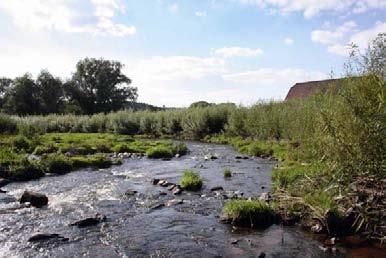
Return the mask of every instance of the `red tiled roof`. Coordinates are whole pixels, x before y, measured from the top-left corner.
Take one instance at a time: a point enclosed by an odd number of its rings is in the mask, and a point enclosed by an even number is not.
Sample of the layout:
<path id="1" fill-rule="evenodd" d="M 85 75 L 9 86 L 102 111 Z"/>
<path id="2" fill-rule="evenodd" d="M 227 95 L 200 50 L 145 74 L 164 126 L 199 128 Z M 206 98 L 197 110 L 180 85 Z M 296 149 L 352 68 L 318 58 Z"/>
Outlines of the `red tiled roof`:
<path id="1" fill-rule="evenodd" d="M 285 99 L 285 100 L 302 99 L 308 98 L 310 96 L 318 92 L 320 92 L 325 93 L 330 85 L 341 81 L 341 79 L 330 79 L 328 80 L 316 81 L 312 81 L 300 83 L 297 83 L 293 86 L 292 86 L 287 95 Z"/>

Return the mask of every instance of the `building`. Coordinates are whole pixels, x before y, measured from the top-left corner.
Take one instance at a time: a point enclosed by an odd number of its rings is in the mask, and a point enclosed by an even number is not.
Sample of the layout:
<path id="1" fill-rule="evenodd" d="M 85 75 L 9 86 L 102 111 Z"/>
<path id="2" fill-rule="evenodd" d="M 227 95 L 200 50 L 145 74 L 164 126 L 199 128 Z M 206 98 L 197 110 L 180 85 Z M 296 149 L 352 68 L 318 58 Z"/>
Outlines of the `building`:
<path id="1" fill-rule="evenodd" d="M 286 100 L 303 99 L 307 98 L 312 95 L 319 92 L 325 93 L 331 84 L 337 85 L 341 84 L 342 80 L 343 79 L 329 79 L 327 80 L 317 81 L 313 81 L 298 83 L 291 87 L 285 99 Z"/>

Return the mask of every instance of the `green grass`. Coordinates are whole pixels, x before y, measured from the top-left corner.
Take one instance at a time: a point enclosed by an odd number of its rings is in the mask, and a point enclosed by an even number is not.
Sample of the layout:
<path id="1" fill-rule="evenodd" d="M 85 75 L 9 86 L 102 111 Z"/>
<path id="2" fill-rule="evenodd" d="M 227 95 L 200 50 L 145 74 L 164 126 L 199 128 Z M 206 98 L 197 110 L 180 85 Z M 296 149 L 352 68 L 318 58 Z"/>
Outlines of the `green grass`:
<path id="1" fill-rule="evenodd" d="M 169 159 L 173 157 L 173 151 L 171 147 L 161 146 L 155 146 L 157 147 L 152 147 L 147 150 L 146 153 L 149 158 L 160 159 L 160 158 Z"/>
<path id="2" fill-rule="evenodd" d="M 135 139 L 131 136 L 110 134 L 106 133 L 49 133 L 41 135 L 37 134 L 32 136 L 14 135 L 0 135 L 0 166 L 4 167 L 0 172 L 0 177 L 18 180 L 26 180 L 38 178 L 42 176 L 46 173 L 64 174 L 73 170 L 87 167 L 98 168 L 107 168 L 115 164 L 121 164 L 120 160 L 111 159 L 108 154 L 113 152 L 148 153 L 149 157 L 156 158 L 171 158 L 177 153 L 181 155 L 187 153 L 187 148 L 185 144 L 165 140 L 159 141 L 140 139 Z M 33 162 L 26 159 L 31 154 L 41 156 L 41 159 Z"/>
<path id="3" fill-rule="evenodd" d="M 228 168 L 226 168 L 223 173 L 224 177 L 224 178 L 228 178 L 232 177 L 232 173 L 230 169 Z"/>
<path id="4" fill-rule="evenodd" d="M 231 200 L 224 205 L 223 210 L 223 216 L 227 217 L 227 219 L 232 221 L 233 224 L 241 226 L 246 226 L 254 228 L 265 227 L 271 225 L 275 220 L 274 211 L 266 202 L 258 200 Z"/>
<path id="5" fill-rule="evenodd" d="M 185 189 L 189 191 L 197 191 L 201 189 L 203 184 L 203 181 L 199 175 L 199 174 L 193 171 L 187 170 L 186 169 L 183 173 L 183 175 L 180 181 L 180 185 Z"/>
<path id="6" fill-rule="evenodd" d="M 71 159 L 61 154 L 51 154 L 49 155 L 43 159 L 42 164 L 44 167 L 47 173 L 64 174 L 69 172 L 73 170 L 73 167 Z"/>

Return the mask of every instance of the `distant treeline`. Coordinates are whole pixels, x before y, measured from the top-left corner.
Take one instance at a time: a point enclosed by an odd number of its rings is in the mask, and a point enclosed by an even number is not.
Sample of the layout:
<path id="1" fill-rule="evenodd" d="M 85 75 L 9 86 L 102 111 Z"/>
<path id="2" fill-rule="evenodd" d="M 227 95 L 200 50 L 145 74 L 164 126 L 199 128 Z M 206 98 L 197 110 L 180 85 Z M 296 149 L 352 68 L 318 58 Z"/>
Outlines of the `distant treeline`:
<path id="1" fill-rule="evenodd" d="M 137 89 L 129 86 L 132 81 L 121 72 L 123 65 L 119 62 L 100 59 L 87 58 L 77 63 L 75 72 L 69 80 L 64 81 L 45 70 L 41 71 L 35 81 L 29 73 L 13 79 L 7 78 L 0 78 L 0 109 L 6 113 L 16 115 L 44 115 L 56 113 L 90 114 L 111 112 L 130 107 L 135 109 L 142 105 L 131 103 L 137 99 Z"/>

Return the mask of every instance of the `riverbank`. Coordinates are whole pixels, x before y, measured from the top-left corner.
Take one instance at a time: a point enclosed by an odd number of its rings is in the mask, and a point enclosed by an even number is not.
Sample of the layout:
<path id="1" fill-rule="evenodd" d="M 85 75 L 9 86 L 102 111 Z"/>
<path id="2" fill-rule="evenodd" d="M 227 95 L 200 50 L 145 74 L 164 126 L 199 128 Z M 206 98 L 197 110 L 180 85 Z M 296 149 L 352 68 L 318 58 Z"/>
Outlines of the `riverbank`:
<path id="1" fill-rule="evenodd" d="M 222 135 L 214 137 L 208 137 L 206 141 L 216 143 L 229 144 L 242 153 L 257 157 L 275 159 L 279 161 L 272 174 L 273 191 L 272 192 L 275 211 L 280 214 L 283 225 L 292 225 L 298 222 L 305 229 L 316 234 L 323 234 L 348 245 L 356 245 L 377 244 L 382 246 L 385 240 L 386 230 L 385 213 L 386 209 L 385 196 L 386 180 L 377 180 L 370 176 L 354 176 L 348 180 L 340 180 L 334 177 L 333 169 L 323 159 L 307 158 L 308 149 L 303 147 L 299 142 L 278 141 L 265 142 L 235 137 L 228 137 Z"/>
<path id="2" fill-rule="evenodd" d="M 107 168 L 113 165 L 118 165 L 122 163 L 122 159 L 143 157 L 169 159 L 177 155 L 180 156 L 186 154 L 188 150 L 184 144 L 179 144 L 164 140 L 154 140 L 138 139 L 125 135 L 89 133 L 51 133 L 47 134 L 29 136 L 19 135 L 1 135 L 0 140 L 0 178 L 12 181 L 22 181 L 41 178 L 46 174 L 64 174 L 74 170 L 90 167 L 97 168 Z"/>

